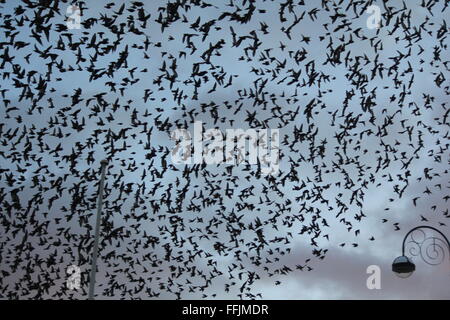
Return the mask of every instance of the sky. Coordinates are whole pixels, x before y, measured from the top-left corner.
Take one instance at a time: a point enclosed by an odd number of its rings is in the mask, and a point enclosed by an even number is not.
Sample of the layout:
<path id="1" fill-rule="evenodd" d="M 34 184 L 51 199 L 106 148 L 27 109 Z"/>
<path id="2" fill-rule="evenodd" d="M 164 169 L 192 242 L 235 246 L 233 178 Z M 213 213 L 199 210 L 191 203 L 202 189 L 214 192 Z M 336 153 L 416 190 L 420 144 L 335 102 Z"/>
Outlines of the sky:
<path id="1" fill-rule="evenodd" d="M 367 1 L 379 7 L 382 14 L 379 29 L 368 29 L 364 2 L 355 2 L 355 10 L 345 1 L 330 1 L 328 12 L 319 1 L 297 1 L 291 12 L 287 5 L 282 23 L 279 11 L 285 1 L 232 1 L 234 9 L 225 2 L 177 8 L 178 17 L 163 28 L 158 21 L 169 17 L 170 1 L 146 1 L 141 8 L 150 16 L 146 24 L 136 20 L 139 14 L 133 1 L 119 1 L 106 8 L 108 2 L 82 3 L 81 29 L 60 30 L 66 25 L 66 9 L 71 2 L 60 2 L 56 13 L 43 24 L 50 27 L 49 36 L 34 37 L 37 8 L 25 8 L 23 14 L 16 13 L 18 2 L 9 1 L 1 5 L 0 53 L 3 60 L 7 49 L 13 59 L 0 67 L 4 93 L 0 134 L 1 202 L 0 251 L 0 298 L 47 298 L 82 299 L 86 297 L 95 216 L 100 160 L 108 158 L 97 283 L 97 298 L 173 298 L 358 299 L 450 299 L 450 248 L 443 248 L 443 263 L 433 267 L 412 255 L 417 271 L 408 279 L 399 279 L 391 270 L 392 261 L 401 254 L 402 239 L 410 229 L 419 225 L 433 226 L 449 237 L 448 206 L 449 123 L 444 116 L 448 110 L 448 80 L 438 86 L 435 81 L 439 74 L 448 79 L 448 9 L 443 1 L 430 1 L 435 5 L 427 9 L 418 1 Z M 205 128 L 232 129 L 261 128 L 261 123 L 280 131 L 280 170 L 276 176 L 259 176 L 255 165 L 208 165 L 186 178 L 184 165 L 173 163 L 169 153 L 176 143 L 170 139 L 171 130 L 181 126 L 193 134 L 193 121 L 201 121 Z M 67 290 L 67 269 L 71 265 L 79 266 L 82 272 L 81 289 Z M 250 21 L 243 24 L 220 14 L 250 7 L 257 6 Z M 381 268 L 381 289 L 367 288 L 367 268 L 374 264 Z M 257 255 L 255 233 L 249 226 L 259 220 L 267 243 Z M 100 19 L 113 16 L 112 25 L 127 31 L 117 37 Z M 346 43 L 338 64 L 328 61 L 340 44 Z M 223 46 L 205 62 L 205 51 L 223 40 Z M 213 247 L 218 241 L 229 246 L 228 254 L 222 254 Z M 92 70 L 106 71 L 111 67 L 115 72 L 92 79 Z M 235 247 L 230 230 L 234 228 L 243 228 Z M 360 102 L 371 96 L 374 103 L 370 110 L 363 109 Z M 291 29 L 290 39 L 284 32 L 305 11 L 305 17 Z M 34 94 L 32 99 L 23 98 L 20 82 Z M 307 84 L 313 69 L 322 83 Z M 171 86 L 169 78 L 175 60 L 177 78 Z M 404 40 L 421 27 L 421 39 Z M 44 95 L 38 99 L 40 81 L 47 85 Z M 310 102 L 314 106 L 312 118 L 307 117 L 305 111 Z M 253 46 L 256 33 L 258 46 L 255 54 L 244 48 Z M 122 53 L 127 52 L 126 64 L 116 67 Z M 233 44 L 233 32 L 243 39 L 239 46 Z M 305 59 L 295 62 L 296 53 L 305 50 Z M 196 50 L 188 46 L 185 35 L 189 33 Z M 349 118 L 358 117 L 354 128 L 348 128 Z M 22 49 L 12 44 L 20 40 L 29 44 Z M 344 133 L 345 146 L 337 140 L 338 132 Z M 176 90 L 184 92 L 180 103 L 174 96 Z M 157 237 L 159 241 L 153 248 L 148 237 Z M 132 18 L 141 34 L 132 33 Z M 14 207 L 14 194 L 19 194 L 19 208 Z M 192 75 L 197 65 L 204 75 Z M 230 185 L 234 190 L 233 197 L 225 194 Z M 172 249 L 170 261 L 166 261 L 167 247 Z M 294 271 L 280 274 L 285 265 Z M 367 77 L 357 88 L 358 76 Z M 338 215 L 341 202 L 348 208 Z M 257 275 L 259 279 L 248 282 L 249 275 Z M 401 198 L 394 190 L 405 188 Z M 117 49 L 107 49 L 117 39 Z M 382 64 L 382 74 L 372 72 Z M 389 22 L 388 9 L 396 14 Z M 111 145 L 120 150 L 111 156 Z M 191 27 L 200 16 L 199 28 Z M 47 293 L 35 288 L 49 286 Z M 395 21 L 405 23 L 394 30 Z M 257 121 L 247 121 L 253 112 Z M 324 146 L 323 156 L 318 152 L 320 144 Z M 297 265 L 306 266 L 303 271 L 295 270 Z M 174 280 L 174 265 L 180 275 Z M 258 104 L 258 94 L 266 104 Z M 350 26 L 338 29 L 340 22 Z M 8 183 L 10 173 L 16 181 Z M 364 213 L 360 222 L 354 217 Z M 303 132 L 304 140 L 294 133 Z M 300 70 L 297 80 L 291 76 Z M 57 55 L 53 62 L 48 53 Z M 130 128 L 120 137 L 121 129 Z M 77 132 L 77 122 L 84 125 Z M 304 221 L 295 220 L 300 213 Z"/>

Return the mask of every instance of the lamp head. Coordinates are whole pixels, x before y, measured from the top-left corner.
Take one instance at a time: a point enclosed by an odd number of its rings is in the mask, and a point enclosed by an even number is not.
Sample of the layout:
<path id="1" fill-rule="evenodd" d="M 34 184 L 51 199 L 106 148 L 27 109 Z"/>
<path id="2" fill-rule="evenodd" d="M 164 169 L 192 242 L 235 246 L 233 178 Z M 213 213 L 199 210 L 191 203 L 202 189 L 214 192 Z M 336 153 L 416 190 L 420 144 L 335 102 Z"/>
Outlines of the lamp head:
<path id="1" fill-rule="evenodd" d="M 401 278 L 406 278 L 410 277 L 415 270 L 415 265 L 408 257 L 404 256 L 398 256 L 394 261 L 392 265 L 392 270 L 395 274 Z"/>

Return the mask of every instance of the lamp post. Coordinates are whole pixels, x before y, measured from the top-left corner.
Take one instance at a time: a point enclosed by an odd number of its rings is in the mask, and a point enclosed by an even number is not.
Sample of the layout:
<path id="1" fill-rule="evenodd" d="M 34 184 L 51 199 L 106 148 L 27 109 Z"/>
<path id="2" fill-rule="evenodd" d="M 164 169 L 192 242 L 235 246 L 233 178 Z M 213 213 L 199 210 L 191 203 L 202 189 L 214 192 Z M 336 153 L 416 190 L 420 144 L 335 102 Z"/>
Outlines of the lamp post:
<path id="1" fill-rule="evenodd" d="M 450 260 L 450 242 L 446 236 L 440 231 L 434 227 L 422 225 L 424 226 L 419 226 L 412 229 L 405 235 L 402 245 L 402 255 L 398 257 L 393 261 L 392 270 L 397 275 L 402 278 L 409 278 L 415 270 L 415 264 L 405 254 L 406 241 L 410 236 L 411 240 L 407 243 L 412 243 L 413 247 L 410 248 L 409 253 L 413 256 L 420 256 L 427 264 L 434 265 L 438 265 L 444 261 L 445 253 L 445 246 Z M 441 236 L 442 238 L 434 236 L 427 236 L 424 229 L 428 229 L 432 230 Z M 422 236 L 420 239 L 413 236 L 416 231 L 420 232 Z"/>
<path id="2" fill-rule="evenodd" d="M 101 176 L 99 185 L 99 189 L 97 203 L 97 211 L 95 232 L 94 245 L 93 247 L 92 262 L 90 274 L 89 292 L 88 299 L 91 300 L 94 300 L 95 282 L 97 263 L 98 249 L 100 229 L 101 219 L 101 213 L 103 202 L 103 193 L 105 176 L 106 168 L 108 161 L 103 159 L 100 163 L 101 163 Z"/>

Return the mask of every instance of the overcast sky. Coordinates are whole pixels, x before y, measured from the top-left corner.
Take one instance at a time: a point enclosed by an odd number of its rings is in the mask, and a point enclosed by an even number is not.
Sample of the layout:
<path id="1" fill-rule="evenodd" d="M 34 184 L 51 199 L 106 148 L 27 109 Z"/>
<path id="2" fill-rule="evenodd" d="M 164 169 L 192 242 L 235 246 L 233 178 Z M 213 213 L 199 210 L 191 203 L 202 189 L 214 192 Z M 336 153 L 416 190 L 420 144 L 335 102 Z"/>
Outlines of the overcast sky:
<path id="1" fill-rule="evenodd" d="M 348 9 L 347 16 L 351 29 L 335 30 L 343 18 L 332 24 L 330 16 L 337 12 L 344 12 L 347 4 L 331 0 L 329 13 L 320 7 L 320 1 L 309 1 L 284 13 L 288 22 L 280 23 L 279 11 L 282 1 L 256 1 L 257 9 L 248 24 L 218 18 L 221 13 L 232 9 L 224 3 L 179 11 L 181 17 L 162 31 L 157 19 L 167 1 L 145 1 L 144 12 L 152 15 L 140 36 L 127 31 L 116 50 L 101 56 L 91 65 L 96 48 L 88 45 L 94 36 L 114 42 L 117 36 L 100 23 L 77 30 L 57 31 L 59 23 L 65 25 L 66 4 L 59 3 L 60 12 L 47 22 L 52 27 L 48 40 L 43 33 L 40 44 L 32 35 L 33 9 L 24 9 L 29 20 L 16 28 L 15 40 L 30 43 L 20 50 L 8 44 L 6 21 L 14 19 L 17 2 L 11 1 L 1 5 L 1 54 L 8 48 L 13 61 L 2 68 L 1 87 L 10 103 L 2 109 L 0 154 L 1 186 L 3 220 L 0 230 L 1 271 L 6 272 L 0 285 L 2 299 L 11 291 L 24 298 L 34 297 L 32 284 L 45 282 L 43 273 L 54 281 L 47 298 L 61 290 L 63 298 L 84 298 L 87 288 L 89 246 L 82 241 L 95 221 L 96 197 L 99 161 L 108 157 L 108 133 L 130 127 L 126 138 L 115 142 L 115 148 L 126 147 L 111 157 L 107 172 L 104 219 L 113 228 L 123 227 L 125 237 L 101 244 L 97 293 L 105 299 L 112 282 L 124 284 L 131 292 L 137 284 L 128 279 L 122 268 L 134 268 L 136 278 L 146 278 L 146 290 L 125 297 L 152 298 L 147 292 L 160 292 L 159 298 L 173 299 L 177 296 L 163 288 L 169 283 L 171 263 L 164 261 L 166 243 L 171 243 L 183 258 L 179 265 L 192 253 L 193 245 L 175 246 L 193 234 L 201 250 L 212 256 L 199 255 L 191 264 L 208 274 L 213 269 L 208 260 L 215 260 L 223 275 L 216 277 L 205 291 L 183 292 L 183 298 L 237 298 L 241 282 L 226 293 L 230 265 L 242 263 L 244 272 L 253 271 L 261 278 L 253 283 L 250 292 L 271 299 L 450 299 L 450 249 L 445 251 L 444 262 L 437 266 L 426 265 L 419 257 L 412 257 L 417 270 L 409 279 L 400 279 L 390 270 L 393 259 L 400 255 L 403 237 L 413 227 L 424 224 L 438 228 L 449 236 L 448 205 L 449 176 L 448 123 L 439 123 L 448 109 L 448 81 L 438 87 L 434 81 L 440 72 L 448 79 L 448 50 L 440 49 L 440 61 L 436 61 L 437 32 L 448 19 L 448 9 L 443 9 L 446 1 L 436 1 L 430 12 L 417 0 L 405 2 L 410 13 L 410 32 L 425 22 L 430 34 L 422 29 L 422 38 L 408 46 L 402 26 L 392 33 L 394 20 L 387 26 L 383 15 L 380 29 L 369 29 L 366 24 L 369 14 Z M 205 170 L 210 176 L 191 174 L 189 186 L 183 175 L 184 166 L 173 164 L 166 154 L 166 160 L 172 167 L 159 178 L 164 152 L 174 146 L 169 130 L 159 129 L 155 119 L 172 123 L 171 130 L 186 120 L 192 135 L 192 120 L 203 122 L 205 128 L 249 129 L 248 112 L 256 112 L 257 119 L 280 131 L 280 140 L 294 141 L 294 129 L 311 125 L 302 111 L 314 98 L 317 103 L 312 124 L 317 133 L 313 143 L 327 142 L 323 157 L 312 162 L 309 141 L 295 143 L 298 152 L 290 152 L 288 145 L 281 145 L 280 174 L 274 178 L 280 192 L 273 189 L 266 191 L 269 201 L 261 204 L 260 199 L 269 181 L 255 175 L 255 165 L 249 175 L 244 165 L 234 166 L 232 177 L 226 174 L 226 165 L 207 166 Z M 253 265 L 250 258 L 237 262 L 233 249 L 228 256 L 219 255 L 213 248 L 214 241 L 230 241 L 229 229 L 223 217 L 234 212 L 243 215 L 242 221 L 247 225 L 260 218 L 266 238 L 289 237 L 289 243 L 270 243 L 261 252 L 261 261 L 272 260 L 271 264 Z M 63 72 L 53 65 L 45 94 L 30 113 L 31 101 L 21 98 L 22 88 L 15 87 L 14 63 L 24 69 L 31 89 L 37 95 L 36 87 L 41 77 L 45 80 L 50 60 L 41 56 L 34 48 L 57 54 L 56 62 L 73 69 Z M 331 49 L 350 40 L 340 60 L 350 51 L 350 58 L 360 57 L 360 72 L 369 76 L 364 95 L 352 83 L 350 65 L 326 63 Z M 113 23 L 118 26 L 138 13 L 129 10 L 133 1 L 119 1 L 110 9 L 104 9 L 105 1 L 83 3 L 82 22 L 105 15 L 111 16 L 124 2 L 127 8 Z M 169 207 L 162 204 L 158 213 L 151 206 L 169 195 L 175 203 L 183 187 L 189 188 L 177 216 L 184 222 L 174 241 L 162 229 L 171 227 Z M 361 113 L 361 120 L 346 139 L 348 161 L 338 170 L 334 170 L 343 152 L 335 136 L 345 123 L 344 117 L 333 118 L 333 113 L 340 115 L 341 111 L 354 117 Z M 210 57 L 215 68 L 202 64 L 199 69 L 207 72 L 208 82 L 200 84 L 196 98 L 191 75 L 194 65 L 202 61 L 202 53 L 223 38 L 225 45 Z M 104 76 L 92 81 L 88 68 L 107 69 L 128 46 L 127 68 L 118 69 L 112 77 Z M 77 291 L 64 291 L 67 266 L 79 265 L 83 273 L 83 287 Z M 261 43 L 254 57 L 245 55 L 244 48 L 254 42 L 246 38 L 239 47 L 233 46 L 230 26 L 238 36 L 250 36 L 255 31 Z M 327 250 L 322 260 L 312 254 L 311 234 L 299 234 L 302 227 L 314 223 L 321 225 L 316 249 Z M 304 181 L 311 194 L 319 186 L 329 204 L 300 199 L 301 192 L 295 190 Z M 218 239 L 199 238 L 191 229 L 206 227 L 215 217 L 223 222 L 216 230 Z M 249 94 L 258 78 L 269 80 L 263 89 L 268 105 L 256 105 Z M 302 205 L 318 211 L 329 227 L 306 211 L 304 223 L 288 226 L 289 216 L 300 212 Z M 150 141 L 156 155 L 150 161 L 146 147 L 147 135 L 142 126 L 131 127 L 133 111 L 152 129 Z M 381 267 L 381 289 L 369 290 L 366 284 L 370 264 Z M 412 158 L 407 187 L 400 199 L 395 192 L 395 186 L 405 187 L 401 152 Z M 54 251 L 59 262 L 54 268 L 37 268 L 30 255 L 46 260 Z M 173 58 L 177 58 L 177 80 L 172 89 L 162 69 L 164 62 L 169 70 Z M 81 194 L 84 202 L 77 209 L 73 220 L 67 221 L 63 207 L 70 208 L 76 194 Z M 321 76 L 329 76 L 320 84 L 306 85 L 311 60 Z M 285 124 L 270 112 L 277 105 L 283 113 L 301 110 L 294 120 Z M 216 19 L 208 34 L 202 42 L 203 33 L 189 28 L 198 18 L 204 23 Z M 206 206 L 193 197 L 200 193 L 223 196 L 224 201 Z M 296 270 L 285 275 L 272 275 L 276 268 L 304 265 L 307 258 L 311 271 Z M 394 117 L 383 138 L 361 134 L 370 128 L 375 134 L 389 116 Z M 369 97 L 371 91 L 376 92 L 372 113 L 361 111 L 361 99 Z M 300 181 L 281 180 L 291 169 L 289 157 L 299 164 L 297 171 Z M 47 168 L 38 173 L 39 163 L 26 158 L 27 140 L 32 142 L 32 151 Z M 242 235 L 242 252 L 248 251 L 256 233 L 246 230 Z M 8 213 L 7 206 L 14 202 L 10 192 L 18 189 L 22 208 Z M 360 208 L 350 199 L 354 190 L 365 183 Z M 67 47 L 71 36 L 73 44 L 85 38 L 80 48 L 85 61 L 77 63 L 77 49 Z M 282 206 L 291 210 L 282 212 L 277 231 L 268 221 Z M 224 82 L 233 77 L 232 86 L 218 85 L 213 93 L 214 75 L 224 75 Z M 196 34 L 192 39 L 197 49 L 192 55 L 183 38 L 184 33 Z M 283 31 L 303 12 L 307 12 L 303 20 L 292 28 L 290 40 Z M 385 66 L 384 76 L 371 76 L 375 61 Z M 149 234 L 162 239 L 154 249 L 144 245 Z M 413 83 L 401 106 L 399 102 L 403 88 L 414 74 Z M 288 86 L 290 70 L 302 70 L 298 82 Z M 33 250 L 18 253 L 15 247 L 25 238 Z M 105 255 L 113 250 L 131 259 L 106 260 Z M 37 174 L 40 182 L 42 203 L 33 198 L 38 192 L 32 181 Z M 389 166 L 377 171 L 378 156 L 391 158 Z M 348 211 L 338 217 L 337 198 L 347 202 Z M 397 65 L 397 76 L 403 84 L 397 87 L 393 76 L 385 69 Z M 74 169 L 63 159 L 79 149 Z M 78 133 L 73 127 L 76 111 L 78 120 L 84 119 L 86 125 Z M 106 106 L 97 113 L 93 111 L 99 92 Z M 235 197 L 225 197 L 226 183 L 235 184 Z M 297 64 L 294 59 L 295 52 L 305 49 L 307 58 Z M 403 1 L 387 1 L 393 12 L 403 8 Z M 211 110 L 214 105 L 225 122 L 215 123 Z M 61 193 L 52 187 L 52 181 L 64 177 Z M 30 223 L 30 211 L 25 209 L 32 199 L 36 224 Z M 33 233 L 37 225 L 47 221 L 46 234 Z M 179 104 L 172 93 L 177 88 L 187 97 Z M 237 197 L 245 188 L 252 188 L 252 195 L 242 200 Z M 345 94 L 355 89 L 355 96 L 344 109 Z M 82 102 L 71 106 L 76 89 L 80 89 Z M 58 228 L 65 228 L 74 237 L 69 241 L 58 232 Z M 46 128 L 41 151 L 36 133 Z M 410 142 L 403 126 L 415 128 Z M 322 166 L 322 181 L 317 180 L 315 165 Z M 238 210 L 243 202 L 254 205 L 256 209 Z M 345 188 L 346 175 L 355 182 L 355 187 Z M 130 185 L 130 194 L 120 192 L 121 183 Z M 392 57 L 407 53 L 411 55 L 397 63 Z M 396 147 L 396 153 L 386 151 L 381 142 Z M 286 67 L 277 74 L 273 70 L 286 59 Z M 177 281 L 185 283 L 190 277 L 186 270 Z M 241 9 L 249 6 L 249 1 L 234 1 Z M 8 139 L 7 131 L 19 130 L 17 137 Z M 192 202 L 201 207 L 200 213 L 189 210 Z M 11 172 L 17 181 L 11 186 L 6 181 Z M 17 256 L 22 259 L 17 270 L 11 267 Z M 419 140 L 426 146 L 413 156 Z M 424 177 L 425 168 L 434 176 L 432 182 Z M 352 224 L 351 230 L 339 220 L 343 217 Z M 124 78 L 140 80 L 134 84 L 124 84 Z M 145 89 L 151 91 L 150 99 L 143 101 Z M 116 93 L 109 88 L 108 82 L 116 82 Z M 141 49 L 147 37 L 150 42 L 148 50 Z M 382 1 L 372 1 L 385 13 Z M 315 8 L 319 9 L 315 18 L 307 14 Z M 361 211 L 366 217 L 360 221 L 354 219 Z M 56 199 L 50 209 L 47 202 L 55 195 Z M 261 30 L 261 23 L 267 24 L 267 35 Z M 69 125 L 52 124 L 57 118 Z M 192 278 L 194 285 L 201 285 L 201 279 Z M 30 262 L 34 267 L 31 273 L 25 267 Z M 51 153 L 60 143 L 62 151 Z M 359 27 L 361 40 L 353 33 Z M 441 151 L 441 162 L 433 157 Z M 144 202 L 135 201 L 140 192 Z M 19 227 L 19 223 L 28 222 L 29 227 Z M 179 57 L 180 51 L 186 52 L 187 58 Z M 427 187 L 433 192 L 429 195 L 423 194 Z M 147 213 L 143 221 L 134 218 Z M 412 199 L 421 196 L 415 207 Z M 154 83 L 162 75 L 162 85 Z M 84 190 L 70 189 L 77 184 Z M 119 289 L 112 297 L 120 298 Z M 440 43 L 448 44 L 446 35 Z M 6 112 L 13 105 L 19 109 Z M 67 46 L 58 50 L 61 41 Z M 24 280 L 27 272 L 32 280 Z M 418 121 L 427 125 L 419 128 Z M 97 139 L 92 138 L 101 129 Z"/>

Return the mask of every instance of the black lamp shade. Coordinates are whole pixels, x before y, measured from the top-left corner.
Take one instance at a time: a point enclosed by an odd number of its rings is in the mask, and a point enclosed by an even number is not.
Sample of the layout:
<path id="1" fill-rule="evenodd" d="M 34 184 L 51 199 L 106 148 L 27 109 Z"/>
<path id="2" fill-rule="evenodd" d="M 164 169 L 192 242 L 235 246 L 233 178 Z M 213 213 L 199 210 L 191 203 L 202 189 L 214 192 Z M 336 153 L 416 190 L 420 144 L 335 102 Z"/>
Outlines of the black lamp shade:
<path id="1" fill-rule="evenodd" d="M 410 276 L 415 270 L 415 264 L 411 262 L 412 261 L 405 256 L 400 256 L 395 259 L 392 265 L 392 271 L 396 273 L 399 277 L 405 278 Z"/>

